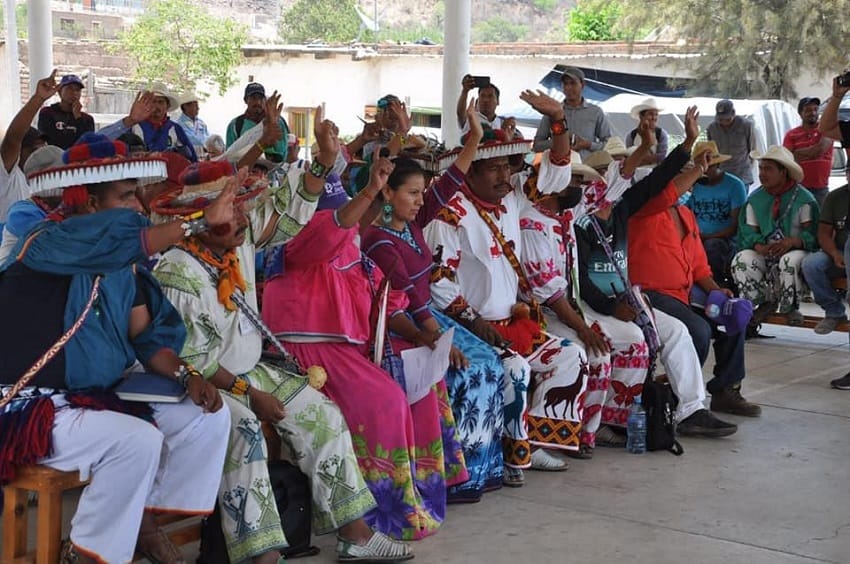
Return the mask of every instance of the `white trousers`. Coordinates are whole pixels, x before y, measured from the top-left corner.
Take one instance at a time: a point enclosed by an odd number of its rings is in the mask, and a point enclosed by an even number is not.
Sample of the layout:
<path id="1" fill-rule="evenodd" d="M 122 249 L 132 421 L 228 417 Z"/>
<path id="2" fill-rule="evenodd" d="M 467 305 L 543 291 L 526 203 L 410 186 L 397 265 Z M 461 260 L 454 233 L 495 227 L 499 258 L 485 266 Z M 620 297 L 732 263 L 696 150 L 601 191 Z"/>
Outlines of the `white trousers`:
<path id="1" fill-rule="evenodd" d="M 704 408 L 705 393 L 701 366 L 691 338 L 686 326 L 679 320 L 655 308 L 654 312 L 656 324 L 662 346 L 658 359 L 664 367 L 673 390 L 679 400 L 675 416 L 677 421 L 681 421 L 700 409 Z M 644 341 L 642 330 L 634 323 L 622 321 L 612 316 L 601 315 L 583 303 L 583 310 L 588 320 L 597 321 L 612 344 L 612 356 L 628 350 L 633 344 Z M 634 376 L 635 372 L 619 370 L 612 370 L 612 381 L 626 374 Z M 628 387 L 642 382 L 645 377 L 645 370 L 640 375 L 640 382 L 635 381 L 623 382 Z"/>
<path id="2" fill-rule="evenodd" d="M 229 410 L 225 407 L 214 413 L 205 413 L 188 398 L 178 404 L 154 404 L 156 426 L 136 417 L 116 412 L 69 408 L 62 396 L 56 396 L 54 402 L 57 408 L 53 430 L 53 454 L 40 463 L 61 471 L 79 471 L 82 479 L 92 480 L 83 492 L 71 524 L 71 541 L 85 553 L 109 563 L 132 562 L 143 512 L 148 509 L 185 514 L 209 514 L 214 507 L 226 451 L 230 424 Z"/>

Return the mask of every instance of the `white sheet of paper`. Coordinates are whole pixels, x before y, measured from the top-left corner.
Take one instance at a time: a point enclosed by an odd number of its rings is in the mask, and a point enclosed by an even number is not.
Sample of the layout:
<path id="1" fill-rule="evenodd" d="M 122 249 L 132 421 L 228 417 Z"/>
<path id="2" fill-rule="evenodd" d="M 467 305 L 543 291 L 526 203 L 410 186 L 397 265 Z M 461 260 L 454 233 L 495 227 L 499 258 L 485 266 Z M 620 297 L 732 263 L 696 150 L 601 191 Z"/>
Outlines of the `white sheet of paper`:
<path id="1" fill-rule="evenodd" d="M 442 379 L 448 369 L 450 360 L 449 356 L 453 340 L 454 328 L 450 328 L 437 340 L 435 348 L 432 350 L 427 347 L 418 347 L 402 351 L 401 356 L 403 361 L 407 396 L 409 404 L 415 403 L 427 395 L 431 387 Z"/>

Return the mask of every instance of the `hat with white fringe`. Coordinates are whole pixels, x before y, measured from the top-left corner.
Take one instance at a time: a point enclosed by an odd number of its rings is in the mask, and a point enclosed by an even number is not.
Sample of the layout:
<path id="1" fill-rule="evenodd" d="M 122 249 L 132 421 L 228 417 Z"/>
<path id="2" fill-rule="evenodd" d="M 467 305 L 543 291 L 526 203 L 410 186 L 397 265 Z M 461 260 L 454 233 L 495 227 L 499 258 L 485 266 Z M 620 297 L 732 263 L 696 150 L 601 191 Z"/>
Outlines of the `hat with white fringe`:
<path id="1" fill-rule="evenodd" d="M 76 144 L 63 152 L 62 157 L 63 165 L 42 170 L 28 176 L 28 180 L 32 193 L 41 197 L 62 196 L 65 203 L 71 205 L 82 203 L 87 196 L 86 185 L 125 180 L 136 180 L 143 185 L 161 181 L 167 178 L 167 165 L 165 160 L 159 157 L 151 156 L 127 158 L 127 146 L 123 142 L 111 140 L 105 136 L 90 132 L 83 135 Z"/>

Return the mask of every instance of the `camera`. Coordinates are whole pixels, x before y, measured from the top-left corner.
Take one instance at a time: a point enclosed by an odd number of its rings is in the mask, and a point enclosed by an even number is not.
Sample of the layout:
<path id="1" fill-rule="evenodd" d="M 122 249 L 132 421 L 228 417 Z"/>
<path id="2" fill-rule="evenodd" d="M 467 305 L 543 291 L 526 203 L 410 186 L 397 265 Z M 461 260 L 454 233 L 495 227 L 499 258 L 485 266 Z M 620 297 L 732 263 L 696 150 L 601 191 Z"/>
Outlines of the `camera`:
<path id="1" fill-rule="evenodd" d="M 844 87 L 850 87 L 850 71 L 848 71 L 843 74 L 836 77 L 836 81 L 839 86 Z"/>
<path id="2" fill-rule="evenodd" d="M 473 76 L 474 84 L 475 88 L 482 88 L 490 86 L 490 76 Z"/>

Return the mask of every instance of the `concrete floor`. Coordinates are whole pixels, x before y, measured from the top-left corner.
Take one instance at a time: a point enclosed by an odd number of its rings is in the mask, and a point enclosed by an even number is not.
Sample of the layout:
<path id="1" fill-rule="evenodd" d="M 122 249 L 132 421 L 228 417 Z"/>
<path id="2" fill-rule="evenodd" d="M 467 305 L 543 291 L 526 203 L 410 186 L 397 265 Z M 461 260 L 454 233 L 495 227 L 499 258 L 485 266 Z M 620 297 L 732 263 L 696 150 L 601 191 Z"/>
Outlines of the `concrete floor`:
<path id="1" fill-rule="evenodd" d="M 764 406 L 761 419 L 728 417 L 741 426 L 737 434 L 721 440 L 682 439 L 686 452 L 680 457 L 660 452 L 637 456 L 618 450 L 598 448 L 592 461 L 573 461 L 567 473 L 528 472 L 526 486 L 490 493 L 480 504 L 451 506 L 444 526 L 434 537 L 415 543 L 416 563 L 613 563 L 617 561 L 660 564 L 746 563 L 773 564 L 816 562 L 850 563 L 850 392 L 829 389 L 828 382 L 850 370 L 847 334 L 841 333 L 820 337 L 808 330 L 768 326 L 762 331 L 775 339 L 750 341 L 747 345 L 748 376 L 743 389 L 746 397 Z M 317 557 L 296 560 L 304 564 L 335 563 L 334 538 L 326 536 L 314 539 L 323 552 Z M 197 554 L 197 546 L 187 546 L 184 552 L 191 562 Z"/>

